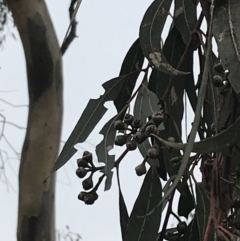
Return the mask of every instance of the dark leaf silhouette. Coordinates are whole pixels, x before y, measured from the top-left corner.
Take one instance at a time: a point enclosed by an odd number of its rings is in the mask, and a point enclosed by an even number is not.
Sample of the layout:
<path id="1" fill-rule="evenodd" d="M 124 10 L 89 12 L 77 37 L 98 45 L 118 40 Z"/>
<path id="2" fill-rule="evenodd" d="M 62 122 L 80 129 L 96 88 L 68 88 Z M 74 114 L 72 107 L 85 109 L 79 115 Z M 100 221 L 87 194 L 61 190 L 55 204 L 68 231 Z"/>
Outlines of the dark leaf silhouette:
<path id="1" fill-rule="evenodd" d="M 144 57 L 141 50 L 140 41 L 141 40 L 137 39 L 130 48 L 127 53 L 122 64 L 121 70 L 119 76 L 121 76 L 132 73 L 125 81 L 123 86 L 121 88 L 119 93 L 114 101 L 114 105 L 119 113 L 124 107 L 131 96 L 136 83 L 138 77 L 142 68 Z M 123 116 L 125 112 L 124 112 L 120 115 Z"/>
<path id="2" fill-rule="evenodd" d="M 157 70 L 173 75 L 179 75 L 188 74 L 188 73 L 180 71 L 172 67 L 167 61 L 162 51 L 161 44 L 161 35 L 166 19 L 168 15 L 172 0 L 155 0 L 150 6 L 147 10 L 143 18 L 140 28 L 140 39 L 142 50 L 144 55 Z"/>
<path id="3" fill-rule="evenodd" d="M 66 163 L 76 152 L 74 145 L 78 143 L 84 142 L 93 130 L 97 124 L 101 119 L 107 110 L 104 106 L 104 103 L 108 101 L 115 100 L 116 97 L 125 81 L 129 78 L 129 75 L 125 75 L 109 80 L 103 84 L 103 88 L 105 89 L 105 93 L 97 99 L 91 99 L 88 103 L 79 120 L 65 144 L 54 166 L 53 171 L 56 171 Z"/>
<path id="4" fill-rule="evenodd" d="M 157 173 L 154 167 L 151 167 L 146 175 L 144 181 L 137 199 L 135 203 L 131 214 L 129 220 L 127 229 L 127 233 L 124 241 L 131 241 L 135 240 L 142 241 L 148 240 L 149 241 L 155 241 L 157 236 L 161 218 L 161 206 L 153 213 L 149 216 L 144 216 L 154 207 L 155 207 L 162 197 L 162 190 L 160 181 Z"/>

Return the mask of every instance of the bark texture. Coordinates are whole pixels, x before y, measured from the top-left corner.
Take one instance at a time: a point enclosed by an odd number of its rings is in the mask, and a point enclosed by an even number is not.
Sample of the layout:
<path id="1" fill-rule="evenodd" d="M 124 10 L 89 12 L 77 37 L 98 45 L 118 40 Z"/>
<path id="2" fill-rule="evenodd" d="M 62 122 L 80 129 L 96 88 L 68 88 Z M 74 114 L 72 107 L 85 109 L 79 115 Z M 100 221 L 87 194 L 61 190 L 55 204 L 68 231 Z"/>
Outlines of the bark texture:
<path id="1" fill-rule="evenodd" d="M 14 20 L 19 32 L 24 49 L 27 69 L 29 96 L 29 114 L 28 118 L 27 131 L 23 147 L 19 175 L 19 196 L 17 241 L 55 241 L 54 203 L 55 193 L 55 175 L 51 176 L 46 183 L 43 183 L 44 179 L 49 175 L 58 154 L 60 140 L 62 120 L 62 64 L 60 50 L 56 35 L 44 0 L 7 0 L 7 3 L 12 13 Z"/>

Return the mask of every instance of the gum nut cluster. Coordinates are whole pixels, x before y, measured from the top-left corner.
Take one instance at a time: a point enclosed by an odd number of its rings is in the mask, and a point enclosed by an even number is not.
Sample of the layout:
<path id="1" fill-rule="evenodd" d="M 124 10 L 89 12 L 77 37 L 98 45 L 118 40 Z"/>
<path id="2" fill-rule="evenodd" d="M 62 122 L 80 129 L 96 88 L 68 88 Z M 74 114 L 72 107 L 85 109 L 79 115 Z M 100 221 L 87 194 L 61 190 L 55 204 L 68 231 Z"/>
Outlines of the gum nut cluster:
<path id="1" fill-rule="evenodd" d="M 82 156 L 82 158 L 77 159 L 77 163 L 78 167 L 76 171 L 76 175 L 80 178 L 84 178 L 87 174 L 88 172 L 90 173 L 89 177 L 88 177 L 82 181 L 82 185 L 84 190 L 88 190 L 92 189 L 94 185 L 93 180 L 94 166 L 92 158 L 92 153 L 85 151 Z M 78 195 L 78 199 L 82 201 L 86 204 L 92 204 L 97 200 L 98 196 L 95 190 L 93 189 L 92 191 L 88 192 L 82 192 Z"/>

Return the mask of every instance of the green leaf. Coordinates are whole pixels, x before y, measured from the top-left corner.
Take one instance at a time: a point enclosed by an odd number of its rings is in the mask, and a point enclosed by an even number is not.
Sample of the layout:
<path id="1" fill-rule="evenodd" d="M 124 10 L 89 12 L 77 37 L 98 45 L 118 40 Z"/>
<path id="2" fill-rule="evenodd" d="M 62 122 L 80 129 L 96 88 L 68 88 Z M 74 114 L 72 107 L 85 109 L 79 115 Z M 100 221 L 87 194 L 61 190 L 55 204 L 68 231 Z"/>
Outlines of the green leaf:
<path id="1" fill-rule="evenodd" d="M 137 95 L 137 96 L 134 107 L 134 116 L 136 119 L 140 119 L 142 123 L 146 123 L 148 117 L 150 117 L 155 111 L 159 110 L 158 102 L 159 102 L 158 98 L 155 93 L 151 92 L 144 84 L 141 89 L 139 91 Z"/>
<path id="2" fill-rule="evenodd" d="M 181 190 L 182 192 L 179 199 L 178 208 L 178 214 L 179 216 L 183 216 L 187 219 L 190 212 L 194 209 L 194 205 L 193 198 L 194 198 L 191 193 L 190 191 L 187 183 L 186 180 L 183 180 L 184 186 Z"/>
<path id="3" fill-rule="evenodd" d="M 119 113 L 124 107 L 131 96 L 136 83 L 138 77 L 142 68 L 144 58 L 140 44 L 140 43 L 139 39 L 137 39 L 130 48 L 127 53 L 123 61 L 121 69 L 119 76 L 122 76 L 127 74 L 132 73 L 126 80 L 124 84 L 121 88 L 119 93 L 114 101 L 114 105 Z M 123 113 L 121 116 L 125 115 Z"/>
<path id="4" fill-rule="evenodd" d="M 239 0 L 233 0 L 229 1 L 216 1 L 214 10 L 213 23 L 213 34 L 216 40 L 218 47 L 220 58 L 225 70 L 230 70 L 228 78 L 231 84 L 236 93 L 240 93 L 240 70 L 239 72 L 240 66 L 240 20 L 239 15 L 240 9 Z"/>
<path id="5" fill-rule="evenodd" d="M 174 137 L 176 141 L 181 141 L 181 135 L 182 133 L 181 128 L 184 109 L 183 97 L 184 91 L 186 87 L 187 81 L 191 75 L 177 76 L 173 76 L 160 72 L 155 69 L 152 73 L 150 77 L 151 85 L 154 86 L 154 81 L 156 86 L 156 93 L 159 99 L 162 99 L 169 85 L 170 81 L 172 81 L 172 89 L 170 92 L 170 97 L 166 99 L 166 103 L 165 103 L 169 117 L 164 124 L 165 129 L 160 131 L 160 136 L 165 139 L 169 137 Z M 175 26 L 171 30 L 166 40 L 163 48 L 163 52 L 167 60 L 172 66 L 176 67 L 181 59 L 185 51 L 186 47 L 182 39 L 181 35 Z M 174 156 L 179 156 L 179 151 L 170 152 L 164 148 L 163 151 L 163 157 L 166 168 L 169 175 L 171 176 L 175 174 L 175 172 L 170 161 Z M 193 68 L 193 53 L 189 52 L 185 56 L 184 61 L 180 67 L 181 70 L 192 72 Z"/>
<path id="6" fill-rule="evenodd" d="M 107 110 L 108 109 L 104 107 L 104 103 L 108 101 L 113 101 L 116 97 L 120 90 L 125 80 L 128 79 L 129 75 L 125 75 L 109 80 L 103 84 L 103 88 L 105 89 L 105 93 L 97 99 L 91 99 L 88 103 L 79 120 L 73 130 L 70 136 L 66 142 L 53 168 L 53 172 L 56 171 L 66 163 L 76 152 L 74 146 L 75 144 L 84 142 L 93 130 L 97 124 L 101 119 Z"/>
<path id="7" fill-rule="evenodd" d="M 195 208 L 195 213 L 197 221 L 199 232 L 200 238 L 201 236 L 200 240 L 203 240 L 204 235 L 205 231 L 208 221 L 210 213 L 210 202 L 208 197 L 207 196 L 202 183 L 196 183 L 196 194 L 197 204 Z"/>
<path id="8" fill-rule="evenodd" d="M 177 28 L 181 34 L 183 40 L 186 45 L 189 43 L 192 37 L 192 33 L 197 22 L 197 8 L 193 1 L 185 0 L 175 0 L 174 19 L 174 23 Z"/>
<path id="9" fill-rule="evenodd" d="M 173 75 L 183 75 L 188 73 L 180 71 L 172 67 L 167 61 L 162 51 L 161 46 L 161 34 L 163 30 L 166 20 L 167 16 L 168 16 L 172 0 L 155 0 L 150 6 L 147 10 L 143 18 L 140 28 L 140 39 L 142 50 L 144 55 L 157 70 Z"/>
<path id="10" fill-rule="evenodd" d="M 144 181 L 137 199 L 135 203 L 131 214 L 129 220 L 127 229 L 127 233 L 124 241 L 155 241 L 158 234 L 158 230 L 160 225 L 161 215 L 161 207 L 157 208 L 155 212 L 148 216 L 144 216 L 159 203 L 162 197 L 162 190 L 161 183 L 155 168 L 151 167 L 145 177 Z"/>
<path id="11" fill-rule="evenodd" d="M 147 118 L 148 118 L 156 111 L 160 108 L 157 104 L 158 104 L 158 98 L 155 93 L 152 92 L 148 90 L 148 89 L 144 84 L 139 91 L 137 95 L 137 96 L 134 107 L 134 116 L 136 119 L 140 119 L 143 124 L 145 124 L 147 122 Z M 143 143 L 138 145 L 138 148 L 143 157 L 145 158 L 147 154 L 148 149 L 151 147 L 149 140 L 150 139 L 148 139 L 143 142 Z"/>
<path id="12" fill-rule="evenodd" d="M 122 240 L 124 240 L 126 234 L 127 226 L 129 218 L 126 205 L 121 190 L 119 190 L 119 201 L 120 217 L 120 221 L 122 236 Z"/>
<path id="13" fill-rule="evenodd" d="M 104 137 L 102 141 L 96 146 L 96 152 L 98 159 L 99 162 L 105 163 L 105 167 L 102 171 L 106 176 L 107 177 L 105 183 L 105 191 L 110 189 L 111 185 L 112 178 L 112 174 L 113 174 L 111 170 L 114 168 L 115 160 L 115 155 L 109 155 L 108 153 L 112 148 L 113 150 L 115 135 L 116 135 L 116 131 L 114 127 L 114 122 L 117 118 L 118 120 L 118 115 L 116 115 L 106 123 L 100 132 L 100 134 L 104 135 Z"/>

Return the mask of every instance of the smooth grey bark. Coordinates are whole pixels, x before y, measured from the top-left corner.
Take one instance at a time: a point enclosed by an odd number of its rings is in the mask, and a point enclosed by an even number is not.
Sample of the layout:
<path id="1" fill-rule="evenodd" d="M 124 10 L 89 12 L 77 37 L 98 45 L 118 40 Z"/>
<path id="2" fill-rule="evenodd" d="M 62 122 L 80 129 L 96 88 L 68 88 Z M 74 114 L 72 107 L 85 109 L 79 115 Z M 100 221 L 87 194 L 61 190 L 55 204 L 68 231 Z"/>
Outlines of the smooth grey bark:
<path id="1" fill-rule="evenodd" d="M 54 163 L 57 157 L 59 148 L 61 131 L 62 119 L 62 62 L 59 45 L 57 39 L 45 2 L 42 0 L 7 0 L 8 7 L 11 11 L 20 35 L 24 50 L 27 68 L 29 99 L 29 112 L 27 130 L 22 152 L 19 175 L 19 196 L 18 219 L 17 237 L 18 241 L 55 241 L 54 201 L 55 197 L 55 176 L 53 175 L 43 184 L 44 179 L 50 174 Z"/>

